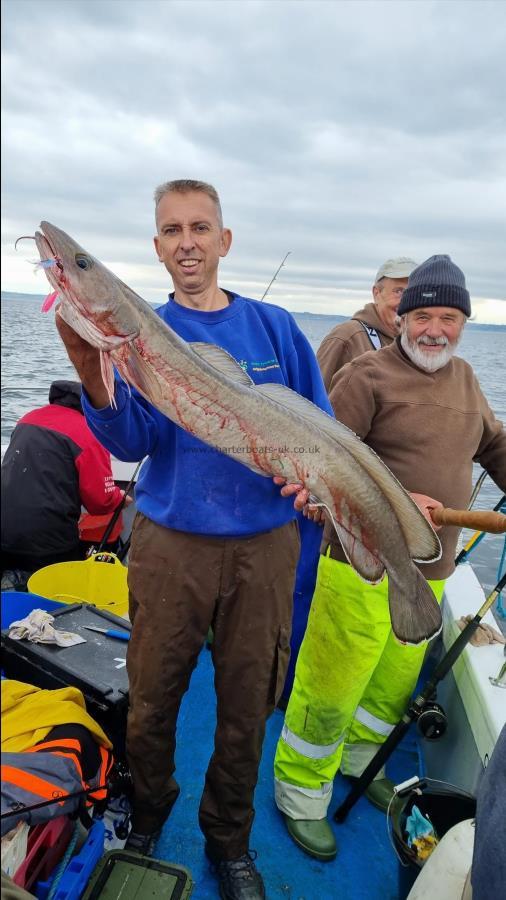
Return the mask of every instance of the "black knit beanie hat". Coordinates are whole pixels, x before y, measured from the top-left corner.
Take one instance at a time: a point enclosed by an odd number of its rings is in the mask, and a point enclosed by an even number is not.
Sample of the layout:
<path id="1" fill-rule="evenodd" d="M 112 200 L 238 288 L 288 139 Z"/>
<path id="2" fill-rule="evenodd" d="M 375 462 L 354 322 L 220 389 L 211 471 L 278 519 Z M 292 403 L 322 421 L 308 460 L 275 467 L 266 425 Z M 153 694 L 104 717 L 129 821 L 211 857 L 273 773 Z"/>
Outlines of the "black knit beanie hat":
<path id="1" fill-rule="evenodd" d="M 448 255 L 434 255 L 420 265 L 410 274 L 407 286 L 403 293 L 397 312 L 399 316 L 417 308 L 434 306 L 449 307 L 461 310 L 468 318 L 471 314 L 470 295 L 466 288 L 464 273 L 452 261 Z"/>

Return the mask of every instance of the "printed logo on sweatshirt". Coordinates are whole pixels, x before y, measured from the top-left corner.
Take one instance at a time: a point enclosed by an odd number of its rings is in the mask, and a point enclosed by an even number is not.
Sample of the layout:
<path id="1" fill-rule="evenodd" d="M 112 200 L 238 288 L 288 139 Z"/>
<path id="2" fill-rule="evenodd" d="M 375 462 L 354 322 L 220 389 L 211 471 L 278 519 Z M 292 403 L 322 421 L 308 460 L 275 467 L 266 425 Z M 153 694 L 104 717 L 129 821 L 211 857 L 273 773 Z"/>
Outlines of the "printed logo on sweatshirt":
<path id="1" fill-rule="evenodd" d="M 258 372 L 263 372 L 272 369 L 280 369 L 279 361 L 275 358 L 264 361 L 253 361 L 239 360 L 239 365 L 247 372 L 249 367 L 250 371 Z"/>

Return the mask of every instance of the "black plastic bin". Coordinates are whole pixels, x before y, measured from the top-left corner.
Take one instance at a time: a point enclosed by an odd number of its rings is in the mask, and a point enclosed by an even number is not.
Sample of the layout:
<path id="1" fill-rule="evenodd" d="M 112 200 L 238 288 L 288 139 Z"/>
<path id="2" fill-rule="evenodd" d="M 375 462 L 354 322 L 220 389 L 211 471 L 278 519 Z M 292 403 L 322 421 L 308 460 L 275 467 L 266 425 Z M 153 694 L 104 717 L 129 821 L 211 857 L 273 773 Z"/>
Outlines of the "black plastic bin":
<path id="1" fill-rule="evenodd" d="M 124 641 L 85 629 L 86 624 L 130 633 L 131 624 L 126 620 L 89 604 L 60 605 L 51 611 L 56 629 L 79 633 L 86 639 L 86 643 L 64 648 L 51 644 L 41 644 L 10 638 L 6 629 L 1 634 L 3 672 L 5 676 L 46 689 L 57 689 L 67 686 L 77 687 L 83 693 L 88 711 L 100 724 L 112 742 L 116 758 L 121 760 L 124 756 L 128 702 L 128 683 L 125 658 L 128 644 Z"/>
<path id="2" fill-rule="evenodd" d="M 425 778 L 418 786 L 422 793 L 416 793 L 416 786 L 405 795 L 394 798 L 391 807 L 391 819 L 394 844 L 400 858 L 398 874 L 398 900 L 405 900 L 409 893 L 424 863 L 418 859 L 414 851 L 408 846 L 405 825 L 413 806 L 416 805 L 422 814 L 429 818 L 439 839 L 455 825 L 462 821 L 474 818 L 476 811 L 476 797 L 450 784 Z"/>

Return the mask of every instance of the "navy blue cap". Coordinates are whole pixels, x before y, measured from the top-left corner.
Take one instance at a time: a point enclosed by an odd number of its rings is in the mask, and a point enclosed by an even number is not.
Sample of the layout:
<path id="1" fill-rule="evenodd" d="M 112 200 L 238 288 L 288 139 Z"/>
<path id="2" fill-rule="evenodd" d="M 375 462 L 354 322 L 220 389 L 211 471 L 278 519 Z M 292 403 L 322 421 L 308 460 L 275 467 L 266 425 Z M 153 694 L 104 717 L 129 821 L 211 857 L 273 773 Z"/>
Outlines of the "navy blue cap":
<path id="1" fill-rule="evenodd" d="M 470 295 L 466 288 L 465 277 L 460 268 L 454 264 L 448 255 L 434 255 L 421 264 L 410 274 L 407 287 L 403 293 L 397 313 L 400 317 L 410 311 L 418 308 L 434 306 L 455 308 L 461 310 L 468 318 L 471 314 Z"/>

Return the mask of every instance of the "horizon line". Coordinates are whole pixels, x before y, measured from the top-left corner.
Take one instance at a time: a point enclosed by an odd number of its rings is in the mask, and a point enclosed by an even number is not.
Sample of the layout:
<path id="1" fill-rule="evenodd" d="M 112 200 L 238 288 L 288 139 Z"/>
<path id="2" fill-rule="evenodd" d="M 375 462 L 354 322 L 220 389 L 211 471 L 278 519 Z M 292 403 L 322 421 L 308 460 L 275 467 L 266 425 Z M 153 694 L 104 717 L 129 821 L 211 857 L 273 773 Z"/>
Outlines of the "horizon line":
<path id="1" fill-rule="evenodd" d="M 287 307 L 283 307 L 292 315 L 310 316 L 314 317 L 337 318 L 347 321 L 353 318 L 353 314 L 349 316 L 338 313 L 330 313 L 314 312 L 307 310 L 302 311 L 290 309 Z M 46 295 L 39 293 L 35 294 L 24 291 L 16 291 L 0 289 L 0 295 L 7 294 L 34 299 L 39 299 L 43 300 Z M 472 318 L 467 321 L 468 326 L 479 327 L 496 328 L 506 330 L 506 323 L 496 322 L 486 322 L 474 321 Z M 157 306 L 164 305 L 157 301 L 153 301 L 145 300 L 150 306 Z"/>

